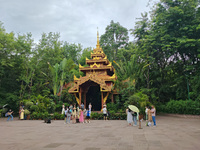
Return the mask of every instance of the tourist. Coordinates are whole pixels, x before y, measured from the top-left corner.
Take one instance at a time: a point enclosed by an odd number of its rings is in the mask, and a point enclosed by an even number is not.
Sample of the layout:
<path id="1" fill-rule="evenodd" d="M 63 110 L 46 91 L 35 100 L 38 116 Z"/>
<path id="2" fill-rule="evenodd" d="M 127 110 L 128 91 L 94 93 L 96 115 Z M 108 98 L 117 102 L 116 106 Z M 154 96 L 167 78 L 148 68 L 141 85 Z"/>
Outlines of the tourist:
<path id="1" fill-rule="evenodd" d="M 72 110 L 69 108 L 67 112 L 67 116 L 66 123 L 70 123 Z"/>
<path id="2" fill-rule="evenodd" d="M 20 120 L 24 120 L 24 109 L 22 107 L 20 115 Z"/>
<path id="3" fill-rule="evenodd" d="M 137 112 L 133 112 L 133 116 L 134 126 L 137 126 Z"/>
<path id="4" fill-rule="evenodd" d="M 152 118 L 151 108 L 149 106 L 148 109 L 148 124 L 146 125 L 151 126 Z"/>
<path id="5" fill-rule="evenodd" d="M 80 117 L 80 109 L 78 105 L 77 107 L 77 119 L 81 118 Z"/>
<path id="6" fill-rule="evenodd" d="M 81 109 L 84 110 L 84 105 L 85 104 L 81 103 Z"/>
<path id="7" fill-rule="evenodd" d="M 62 109 L 62 113 L 60 114 L 65 114 L 65 106 L 63 102 Z"/>
<path id="8" fill-rule="evenodd" d="M 71 104 L 69 107 L 70 111 L 71 110 L 73 109 L 73 105 Z"/>
<path id="9" fill-rule="evenodd" d="M 145 108 L 145 112 L 146 116 L 145 115 L 145 120 L 148 120 L 148 107 L 146 106 Z"/>
<path id="10" fill-rule="evenodd" d="M 126 109 L 127 117 L 127 121 L 129 126 L 131 126 L 131 125 L 133 121 L 132 111 L 128 108 Z"/>
<path id="11" fill-rule="evenodd" d="M 92 107 L 91 103 L 90 102 L 88 107 L 91 113 Z"/>
<path id="12" fill-rule="evenodd" d="M 84 123 L 84 120 L 83 109 L 80 109 L 80 114 L 79 121 L 80 123 Z"/>
<path id="13" fill-rule="evenodd" d="M 153 123 L 154 123 L 154 128 L 156 125 L 156 117 L 155 119 L 156 114 L 156 110 L 152 104 L 152 106 L 151 111 Z"/>
<path id="14" fill-rule="evenodd" d="M 103 106 L 103 109 L 102 109 L 104 117 L 104 120 L 107 120 L 107 110 L 106 106 Z"/>
<path id="15" fill-rule="evenodd" d="M 90 123 L 90 119 L 91 111 L 92 110 L 88 109 L 87 109 L 86 113 L 87 111 L 86 118 L 87 119 L 86 123 Z"/>
<path id="16" fill-rule="evenodd" d="M 68 123 L 65 121 L 67 121 L 67 117 L 68 107 L 66 107 L 65 112 L 65 120 L 64 124 Z"/>
<path id="17" fill-rule="evenodd" d="M 75 103 L 73 108 L 72 115 L 72 119 L 73 123 L 76 123 L 76 105 Z"/>
<path id="18" fill-rule="evenodd" d="M 13 114 L 13 112 L 10 108 L 9 110 L 6 114 L 7 118 L 8 117 L 7 121 L 9 121 L 10 117 L 12 122 L 13 118 L 12 112 Z"/>
<path id="19" fill-rule="evenodd" d="M 84 116 L 84 120 L 86 124 L 86 119 L 87 111 L 88 110 L 84 109 L 83 114 Z"/>

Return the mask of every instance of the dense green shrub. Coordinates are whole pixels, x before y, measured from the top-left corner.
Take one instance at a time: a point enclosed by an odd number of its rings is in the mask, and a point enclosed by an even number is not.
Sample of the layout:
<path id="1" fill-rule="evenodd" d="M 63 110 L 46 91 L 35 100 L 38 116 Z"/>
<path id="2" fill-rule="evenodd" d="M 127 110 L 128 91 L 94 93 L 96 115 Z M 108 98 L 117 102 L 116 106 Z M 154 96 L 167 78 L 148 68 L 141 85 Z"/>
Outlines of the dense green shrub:
<path id="1" fill-rule="evenodd" d="M 2 111 L 4 110 L 0 109 L 0 118 L 2 115 Z"/>
<path id="2" fill-rule="evenodd" d="M 48 112 L 44 112 L 43 114 L 43 118 L 42 119 L 50 118 L 50 114 Z"/>
<path id="3" fill-rule="evenodd" d="M 103 118 L 103 114 L 101 113 L 93 113 L 92 111 L 91 115 L 91 119 L 96 120 L 102 120 Z"/>
<path id="4" fill-rule="evenodd" d="M 53 115 L 53 119 L 57 119 L 57 120 L 61 119 L 61 115 L 63 115 L 58 113 L 59 112 L 55 112 Z"/>
<path id="5" fill-rule="evenodd" d="M 33 113 L 34 111 L 37 112 L 39 111 L 39 107 L 36 105 L 32 105 L 30 108 L 30 109 Z"/>
<path id="6" fill-rule="evenodd" d="M 158 114 L 159 112 L 170 113 L 181 114 L 185 114 L 200 115 L 200 105 L 199 101 L 187 100 L 170 100 L 168 103 L 164 104 L 157 105 L 156 107 Z"/>
<path id="7" fill-rule="evenodd" d="M 41 112 L 37 114 L 37 118 L 40 119 L 44 119 L 44 113 L 41 113 Z"/>
<path id="8" fill-rule="evenodd" d="M 30 113 L 31 112 L 27 109 L 25 109 L 24 112 L 25 115 L 29 115 Z"/>
<path id="9" fill-rule="evenodd" d="M 118 105 L 114 103 L 108 103 L 107 106 L 107 110 L 112 111 L 114 111 L 116 113 L 118 110 Z"/>
<path id="10" fill-rule="evenodd" d="M 55 111 L 58 112 L 62 112 L 62 104 L 56 104 L 55 108 L 56 106 Z"/>
<path id="11" fill-rule="evenodd" d="M 38 104 L 39 112 L 45 112 L 46 110 L 45 104 L 44 103 L 40 103 Z"/>
<path id="12" fill-rule="evenodd" d="M 50 113 L 54 113 L 54 112 L 56 108 L 56 106 L 54 102 L 50 102 L 47 106 L 47 111 Z"/>
<path id="13" fill-rule="evenodd" d="M 26 101 L 25 103 L 25 107 L 29 109 L 33 104 L 33 102 L 31 101 Z"/>
<path id="14" fill-rule="evenodd" d="M 37 112 L 33 112 L 30 116 L 31 119 L 38 119 L 38 113 Z"/>

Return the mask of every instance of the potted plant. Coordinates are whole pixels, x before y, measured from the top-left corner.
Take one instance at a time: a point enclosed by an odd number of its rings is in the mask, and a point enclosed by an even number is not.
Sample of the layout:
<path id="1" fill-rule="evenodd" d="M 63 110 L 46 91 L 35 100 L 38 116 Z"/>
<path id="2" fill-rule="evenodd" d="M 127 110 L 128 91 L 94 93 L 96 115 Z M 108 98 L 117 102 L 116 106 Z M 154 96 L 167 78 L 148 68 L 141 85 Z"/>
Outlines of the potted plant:
<path id="1" fill-rule="evenodd" d="M 27 109 L 24 110 L 25 118 L 27 120 L 31 119 L 30 118 L 30 111 Z"/>

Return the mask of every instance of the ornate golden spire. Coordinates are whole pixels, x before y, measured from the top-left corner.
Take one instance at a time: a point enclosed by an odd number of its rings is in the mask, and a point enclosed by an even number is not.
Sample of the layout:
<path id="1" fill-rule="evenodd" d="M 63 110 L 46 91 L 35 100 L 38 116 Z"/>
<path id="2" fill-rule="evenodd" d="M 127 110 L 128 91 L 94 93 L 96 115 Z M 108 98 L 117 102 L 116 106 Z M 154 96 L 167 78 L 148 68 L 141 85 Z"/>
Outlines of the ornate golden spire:
<path id="1" fill-rule="evenodd" d="M 97 43 L 96 48 L 100 48 L 99 40 L 99 36 L 98 27 L 97 28 Z"/>

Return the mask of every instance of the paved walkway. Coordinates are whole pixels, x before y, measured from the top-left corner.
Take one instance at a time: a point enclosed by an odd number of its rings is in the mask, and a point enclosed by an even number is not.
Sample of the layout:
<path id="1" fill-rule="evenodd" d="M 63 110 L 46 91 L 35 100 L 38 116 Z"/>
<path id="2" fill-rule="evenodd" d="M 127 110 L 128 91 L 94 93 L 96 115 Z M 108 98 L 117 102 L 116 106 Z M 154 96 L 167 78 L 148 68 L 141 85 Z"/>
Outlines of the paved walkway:
<path id="1" fill-rule="evenodd" d="M 92 120 L 90 124 L 64 124 L 64 121 L 60 120 L 55 120 L 50 124 L 46 124 L 41 120 L 29 120 L 23 121 L 17 120 L 6 122 L 5 118 L 0 118 L 0 150 L 195 150 L 200 149 L 200 119 L 192 119 L 180 118 L 165 116 L 157 116 L 157 127 L 148 127 L 144 126 L 145 122 L 142 122 L 143 129 L 138 129 L 138 127 L 131 126 L 127 126 L 127 122 L 124 120 L 112 120 L 108 121 L 98 120 Z"/>

